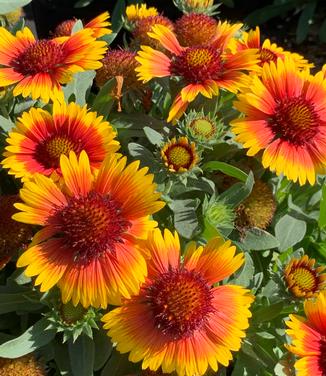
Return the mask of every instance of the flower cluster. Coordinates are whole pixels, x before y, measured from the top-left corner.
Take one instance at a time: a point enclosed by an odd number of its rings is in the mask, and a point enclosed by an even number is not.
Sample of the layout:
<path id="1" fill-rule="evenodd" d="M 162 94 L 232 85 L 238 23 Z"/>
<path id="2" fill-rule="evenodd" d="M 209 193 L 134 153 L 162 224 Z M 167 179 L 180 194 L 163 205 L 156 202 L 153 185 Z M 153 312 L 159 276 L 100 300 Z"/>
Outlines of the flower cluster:
<path id="1" fill-rule="evenodd" d="M 125 10 L 118 4 L 114 13 L 124 31 L 124 48 L 114 40 L 119 30 L 115 19 L 111 31 L 108 11 L 84 22 L 68 18 L 49 33 L 49 38 L 37 40 L 27 27 L 7 20 L 0 29 L 0 78 L 4 94 L 0 99 L 0 193 L 0 323 L 1 327 L 0 374 L 14 375 L 76 374 L 85 368 L 85 374 L 175 374 L 179 376 L 202 376 L 206 374 L 245 375 L 296 374 L 300 376 L 326 376 L 326 189 L 326 88 L 325 67 L 312 73 L 314 65 L 302 56 L 261 38 L 259 27 L 246 31 L 244 25 L 214 18 L 218 5 L 212 0 L 173 0 L 183 15 L 175 21 L 147 4 L 131 4 Z"/>

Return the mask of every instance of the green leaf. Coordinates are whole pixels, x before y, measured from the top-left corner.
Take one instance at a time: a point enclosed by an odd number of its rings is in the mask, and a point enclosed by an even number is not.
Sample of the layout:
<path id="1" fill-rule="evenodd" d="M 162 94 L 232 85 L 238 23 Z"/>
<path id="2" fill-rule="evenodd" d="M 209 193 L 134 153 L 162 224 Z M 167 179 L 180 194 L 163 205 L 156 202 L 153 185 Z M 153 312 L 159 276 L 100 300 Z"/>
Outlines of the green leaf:
<path id="1" fill-rule="evenodd" d="M 249 287 L 252 281 L 255 271 L 254 263 L 249 253 L 245 251 L 244 256 L 245 254 L 245 262 L 243 267 L 238 274 L 234 278 L 232 282 L 237 285 L 243 286 L 245 287 Z"/>
<path id="2" fill-rule="evenodd" d="M 99 39 L 104 41 L 109 45 L 114 41 L 118 34 L 119 33 L 113 32 L 109 34 L 104 35 Z"/>
<path id="3" fill-rule="evenodd" d="M 143 130 L 147 138 L 151 143 L 153 145 L 161 146 L 163 144 L 164 140 L 162 134 L 147 126 L 145 126 Z"/>
<path id="4" fill-rule="evenodd" d="M 101 376 L 123 376 L 127 375 L 138 374 L 137 370 L 139 370 L 139 363 L 136 364 L 129 361 L 128 358 L 128 354 L 121 354 L 114 349 L 112 354 L 109 360 L 106 364 L 104 368 L 101 373 Z"/>
<path id="5" fill-rule="evenodd" d="M 83 24 L 81 20 L 77 20 L 73 26 L 71 33 L 72 34 L 73 34 L 83 29 Z"/>
<path id="6" fill-rule="evenodd" d="M 296 42 L 299 43 L 303 42 L 306 39 L 312 19 L 315 12 L 316 7 L 317 3 L 316 2 L 312 2 L 305 5 L 303 11 L 302 11 L 298 21 L 296 32 Z"/>
<path id="7" fill-rule="evenodd" d="M 238 355 L 237 360 L 235 364 L 235 366 L 232 372 L 232 376 L 263 376 L 263 372 L 262 371 L 264 367 L 265 366 L 253 351 L 251 351 L 249 356 L 248 354 L 243 352 L 246 344 L 245 342 L 242 347 L 241 351 Z"/>
<path id="8" fill-rule="evenodd" d="M 151 172 L 152 172 L 156 171 L 158 166 L 156 166 L 155 161 L 153 155 L 148 149 L 141 145 L 136 143 L 129 143 L 128 145 L 128 149 L 131 156 L 136 159 L 141 161 L 142 166 L 144 167 L 146 166 L 150 168 Z"/>
<path id="9" fill-rule="evenodd" d="M 250 172 L 247 179 L 245 183 L 239 183 L 235 184 L 230 188 L 226 191 L 221 194 L 219 198 L 225 201 L 225 203 L 229 205 L 234 208 L 238 206 L 244 199 L 248 197 L 252 190 L 254 182 L 254 177 L 252 172 Z"/>
<path id="10" fill-rule="evenodd" d="M 46 328 L 49 326 L 49 322 L 46 318 L 42 318 L 42 319 L 25 331 L 23 334 L 16 338 L 0 345 L 0 357 L 9 358 L 11 359 L 26 355 L 47 344 L 55 337 L 56 331 Z"/>
<path id="11" fill-rule="evenodd" d="M 211 238 L 219 236 L 221 236 L 221 235 L 217 229 L 205 218 L 204 219 L 204 228 L 202 234 L 201 232 L 201 237 L 204 239 L 208 242 Z"/>
<path id="12" fill-rule="evenodd" d="M 159 131 L 162 131 L 163 128 L 167 123 L 157 119 L 153 117 L 146 114 L 138 113 L 127 114 L 123 113 L 115 113 L 110 115 L 109 119 L 112 124 L 115 128 L 130 129 L 128 128 L 138 129 L 143 132 L 144 125 Z"/>
<path id="13" fill-rule="evenodd" d="M 79 72 L 74 75 L 73 80 L 66 85 L 63 89 L 65 96 L 67 103 L 72 94 L 74 94 L 76 103 L 82 106 L 86 104 L 86 96 L 87 92 L 90 88 L 92 86 L 95 75 L 95 71 L 87 71 L 83 72 Z"/>
<path id="14" fill-rule="evenodd" d="M 326 263 L 326 244 L 324 243 L 315 243 L 314 245 L 319 254 L 325 261 Z"/>
<path id="15" fill-rule="evenodd" d="M 68 344 L 70 360 L 71 367 L 73 376 L 93 376 L 93 371 L 95 351 L 94 343 L 92 339 L 84 335 L 80 335 L 74 343 L 71 339 Z"/>
<path id="16" fill-rule="evenodd" d="M 175 182 L 173 183 L 170 191 L 170 195 L 175 198 L 177 197 L 193 191 L 199 191 L 198 194 L 199 196 L 199 193 L 208 193 L 211 195 L 215 193 L 215 187 L 214 183 L 210 180 L 205 178 L 206 177 L 199 177 L 195 178 L 189 177 L 187 180 L 186 185 L 180 182 Z"/>
<path id="17" fill-rule="evenodd" d="M 281 312 L 283 308 L 284 304 L 283 302 L 277 302 L 277 303 L 266 306 L 260 308 L 255 310 L 253 313 L 253 319 L 252 317 L 253 322 L 258 323 L 266 321 L 270 321 L 278 316 Z"/>
<path id="18" fill-rule="evenodd" d="M 105 363 L 111 354 L 112 352 L 112 343 L 106 332 L 102 329 L 103 330 L 95 330 L 93 334 L 94 345 L 96 350 L 95 352 L 94 365 L 94 370 L 96 371 L 102 368 Z"/>
<path id="19" fill-rule="evenodd" d="M 248 174 L 247 174 L 240 169 L 227 163 L 218 161 L 211 161 L 206 163 L 205 163 L 203 167 L 202 166 L 203 170 L 214 171 L 220 171 L 229 176 L 235 177 L 236 178 L 245 183 L 248 178 Z"/>
<path id="20" fill-rule="evenodd" d="M 281 218 L 277 223 L 275 227 L 275 235 L 278 240 L 280 244 L 279 249 L 281 252 L 285 251 L 289 248 L 300 242 L 304 238 L 306 231 L 307 226 L 306 222 L 297 219 L 287 214 Z"/>
<path id="21" fill-rule="evenodd" d="M 34 105 L 38 102 L 35 100 L 28 100 L 26 97 L 23 102 L 17 103 L 16 104 L 14 108 L 14 115 L 18 115 L 25 111 L 29 110 L 32 107 L 37 107 Z"/>
<path id="22" fill-rule="evenodd" d="M 15 125 L 11 120 L 4 117 L 0 115 L 0 127 L 6 132 L 10 132 Z"/>
<path id="23" fill-rule="evenodd" d="M 64 375 L 68 376 L 72 374 L 69 357 L 67 355 L 69 351 L 68 348 L 68 344 L 66 343 L 61 343 L 63 342 L 56 339 L 53 341 L 54 353 L 54 357 L 56 364 L 56 365 L 59 369 L 60 373 L 60 375 Z"/>
<path id="24" fill-rule="evenodd" d="M 242 248 L 245 250 L 266 250 L 279 247 L 280 244 L 278 239 L 266 231 L 263 230 L 258 228 L 252 228 L 247 231 L 245 237 L 242 242 Z"/>
<path id="25" fill-rule="evenodd" d="M 39 294 L 33 291 L 28 291 L 24 293 L 23 292 L 17 293 L 0 293 L 0 314 L 17 311 L 19 310 L 26 311 L 33 311 L 42 308 L 43 306 L 39 301 Z"/>
<path id="26" fill-rule="evenodd" d="M 95 98 L 92 105 L 92 110 L 97 112 L 99 115 L 103 115 L 104 117 L 108 116 L 111 110 L 115 100 L 114 96 L 112 95 L 115 87 L 116 87 L 116 79 L 112 78 L 103 85 L 98 93 Z"/>
<path id="27" fill-rule="evenodd" d="M 168 204 L 170 208 L 174 213 L 174 224 L 175 228 L 179 234 L 187 239 L 191 239 L 198 228 L 199 225 L 197 216 L 196 211 L 200 203 L 200 199 L 188 199 L 184 200 L 175 200 Z"/>
<path id="28" fill-rule="evenodd" d="M 322 228 L 326 226 L 326 184 L 324 184 L 322 188 L 322 197 L 320 203 L 320 211 L 318 223 L 319 223 L 319 227 Z"/>
<path id="29" fill-rule="evenodd" d="M 116 3 L 116 4 L 112 13 L 112 19 L 111 17 L 112 23 L 112 28 L 113 32 L 118 33 L 122 27 L 123 23 L 123 16 L 125 12 L 125 9 L 126 5 L 124 0 L 118 0 Z"/>
<path id="30" fill-rule="evenodd" d="M 14 11 L 18 8 L 22 7 L 30 3 L 33 0 L 0 0 L 0 14 L 3 14 L 8 13 Z"/>

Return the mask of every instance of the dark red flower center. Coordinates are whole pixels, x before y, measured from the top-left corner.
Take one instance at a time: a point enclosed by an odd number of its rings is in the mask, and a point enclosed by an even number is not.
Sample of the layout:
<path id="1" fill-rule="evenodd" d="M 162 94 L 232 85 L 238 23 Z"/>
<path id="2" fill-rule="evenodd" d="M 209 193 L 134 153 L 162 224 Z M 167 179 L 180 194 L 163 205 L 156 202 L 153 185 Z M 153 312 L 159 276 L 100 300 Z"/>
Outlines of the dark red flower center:
<path id="1" fill-rule="evenodd" d="M 161 275 L 145 289 L 146 302 L 151 307 L 156 327 L 173 339 L 179 339 L 191 336 L 195 330 L 200 329 L 206 321 L 209 314 L 214 311 L 212 304 L 212 291 L 206 280 L 198 273 L 194 271 L 189 271 L 185 269 L 179 270 L 171 270 Z"/>
<path id="2" fill-rule="evenodd" d="M 319 365 L 321 373 L 322 376 L 326 376 L 326 336 L 323 336 L 321 340 L 320 341 L 320 348 Z"/>
<path id="3" fill-rule="evenodd" d="M 267 63 L 274 62 L 276 63 L 277 61 L 277 55 L 272 51 L 270 49 L 262 48 L 260 51 L 260 61 L 261 59 L 260 65 L 262 65 L 267 62 Z"/>
<path id="4" fill-rule="evenodd" d="M 190 145 L 176 144 L 174 144 L 165 151 L 165 154 L 168 166 L 170 166 L 177 170 L 180 168 L 183 168 L 188 169 L 191 165 L 194 159 L 192 151 Z"/>
<path id="5" fill-rule="evenodd" d="M 293 286 L 295 286 L 301 290 L 305 291 L 306 292 L 313 292 L 317 291 L 318 287 L 318 280 L 315 271 L 310 269 L 311 268 L 300 266 L 302 267 L 296 267 L 291 271 L 291 275 L 293 283 Z"/>
<path id="6" fill-rule="evenodd" d="M 62 64 L 64 56 L 64 52 L 61 45 L 54 41 L 50 40 L 40 40 L 35 42 L 22 52 L 18 57 L 14 59 L 11 63 L 14 69 L 18 72 L 24 75 L 34 75 L 38 73 L 51 73 L 55 69 Z"/>
<path id="7" fill-rule="evenodd" d="M 78 155 L 83 150 L 83 145 L 80 139 L 75 141 L 66 135 L 60 135 L 56 134 L 51 136 L 36 146 L 34 154 L 35 159 L 46 169 L 51 168 L 58 168 L 60 164 L 60 156 L 63 154 L 68 156 L 70 151 L 74 151 Z"/>
<path id="8" fill-rule="evenodd" d="M 174 56 L 171 63 L 171 71 L 174 75 L 183 77 L 188 83 L 201 83 L 210 79 L 216 79 L 220 76 L 222 68 L 222 62 L 220 52 L 214 48 L 210 47 L 190 47 L 182 52 L 179 56 Z"/>
<path id="9" fill-rule="evenodd" d="M 297 97 L 285 98 L 279 101 L 276 106 L 274 115 L 270 118 L 269 122 L 270 126 L 276 137 L 294 144 L 297 145 L 302 145 L 310 142 L 311 140 L 316 134 L 318 130 L 319 117 L 314 108 L 314 106 L 301 96 Z"/>
<path id="10" fill-rule="evenodd" d="M 72 197 L 66 206 L 58 209 L 56 213 L 48 221 L 55 225 L 58 230 L 58 236 L 62 237 L 67 247 L 71 249 L 73 253 L 75 262 L 86 264 L 102 255 L 106 252 L 115 252 L 115 247 L 117 242 L 123 242 L 122 235 L 130 226 L 130 222 L 124 218 L 120 203 L 106 195 L 91 190 L 87 196 L 76 197 Z"/>

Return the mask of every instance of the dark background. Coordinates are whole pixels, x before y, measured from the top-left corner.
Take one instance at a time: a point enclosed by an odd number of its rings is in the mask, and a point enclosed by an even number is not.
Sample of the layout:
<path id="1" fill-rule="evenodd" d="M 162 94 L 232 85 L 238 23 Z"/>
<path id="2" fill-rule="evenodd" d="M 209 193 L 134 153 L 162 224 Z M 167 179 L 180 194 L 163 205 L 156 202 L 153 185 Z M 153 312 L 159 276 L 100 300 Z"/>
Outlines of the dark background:
<path id="1" fill-rule="evenodd" d="M 243 22 L 250 27 L 261 26 L 262 39 L 269 38 L 285 49 L 303 54 L 306 58 L 315 63 L 318 70 L 326 61 L 326 0 L 265 0 L 261 1 L 257 0 L 246 1 L 238 0 L 224 0 L 224 4 L 220 5 L 218 17 L 222 19 L 227 19 L 234 22 L 238 21 Z M 124 2 L 124 0 L 113 1 L 107 0 L 93 0 L 87 6 L 75 8 L 76 3 L 82 5 L 91 0 L 44 0 L 33 0 L 27 9 L 27 14 L 29 18 L 34 20 L 37 33 L 39 38 L 47 38 L 56 25 L 65 20 L 73 17 L 88 21 L 106 9 L 112 14 L 118 2 Z M 183 14 L 176 8 L 171 0 L 147 0 L 146 4 L 155 7 L 166 16 L 174 21 Z M 122 44 L 122 32 L 113 44 L 117 45 Z M 132 3 L 136 1 L 128 1 Z"/>

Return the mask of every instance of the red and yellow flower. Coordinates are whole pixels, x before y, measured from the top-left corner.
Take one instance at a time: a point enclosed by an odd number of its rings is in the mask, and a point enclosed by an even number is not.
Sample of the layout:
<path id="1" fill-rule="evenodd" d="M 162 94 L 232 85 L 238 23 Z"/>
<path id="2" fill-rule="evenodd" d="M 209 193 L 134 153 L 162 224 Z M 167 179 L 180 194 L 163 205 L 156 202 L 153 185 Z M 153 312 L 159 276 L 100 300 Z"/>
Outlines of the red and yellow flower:
<path id="1" fill-rule="evenodd" d="M 108 122 L 104 121 L 102 116 L 97 116 L 96 112 L 88 112 L 86 106 L 82 107 L 72 102 L 68 105 L 55 102 L 51 113 L 39 108 L 31 108 L 29 112 L 24 112 L 7 139 L 8 146 L 6 146 L 4 155 L 6 158 L 1 162 L 4 167 L 9 169 L 9 173 L 25 180 L 31 178 L 36 173 L 54 177 L 61 174 L 60 163 L 60 157 L 63 153 L 68 156 L 71 150 L 78 155 L 82 150 L 86 151 L 92 168 L 99 168 L 107 153 L 112 153 L 119 149 L 119 143 L 115 139 L 116 133 Z"/>
<path id="2" fill-rule="evenodd" d="M 57 183 L 39 173 L 21 189 L 20 195 L 24 203 L 14 205 L 21 211 L 12 217 L 20 222 L 44 226 L 34 237 L 32 244 L 20 257 L 17 262 L 17 267 L 26 267 L 25 274 L 30 277 L 36 277 L 34 285 L 39 285 L 42 292 L 47 291 L 57 284 L 60 289 L 63 303 L 70 301 L 76 306 L 79 302 L 86 308 L 90 306 L 106 308 L 108 304 L 119 304 L 121 297 L 129 298 L 137 292 L 147 273 L 146 263 L 142 253 L 136 246 L 138 241 L 147 237 L 148 232 L 158 224 L 149 217 L 164 206 L 164 202 L 158 201 L 160 194 L 155 192 L 156 186 L 153 182 L 153 176 L 147 174 L 148 168 L 139 169 L 139 160 L 126 166 L 126 158 L 116 154 L 109 154 L 96 174 L 92 173 L 86 152 L 82 150 L 78 160 L 74 152 L 70 152 L 69 157 L 61 155 L 60 166 L 64 182 Z"/>
<path id="3" fill-rule="evenodd" d="M 163 146 L 161 150 L 161 156 L 164 163 L 170 172 L 174 172 L 181 173 L 189 171 L 198 163 L 199 159 L 198 154 L 196 150 L 196 146 L 194 142 L 189 142 L 188 137 L 179 137 L 178 139 L 174 138 L 165 144 Z"/>
<path id="4" fill-rule="evenodd" d="M 158 10 L 154 7 L 148 7 L 147 9 L 147 5 L 144 3 L 140 4 L 132 4 L 126 7 L 126 17 L 128 21 L 132 23 L 136 23 L 141 19 L 158 15 Z"/>
<path id="5" fill-rule="evenodd" d="M 129 352 L 129 360 L 133 362 L 142 361 L 142 368 L 157 371 L 161 365 L 163 373 L 171 373 L 176 371 L 179 376 L 204 375 L 209 366 L 216 372 L 219 364 L 227 366 L 232 359 L 232 351 L 238 351 L 241 345 L 241 339 L 246 336 L 244 331 L 248 326 L 248 319 L 251 315 L 249 308 L 254 298 L 242 286 L 216 284 L 236 271 L 244 263 L 243 253 L 235 255 L 236 248 L 229 241 L 225 242 L 219 238 L 212 239 L 205 247 L 190 243 L 185 252 L 184 261 L 180 261 L 180 245 L 178 236 L 165 229 L 163 237 L 160 230 L 156 229 L 150 235 L 148 239 L 141 244 L 141 249 L 152 257 L 148 262 L 148 276 L 138 295 L 123 301 L 123 305 L 106 314 L 103 318 L 104 326 L 113 342 L 117 343 L 117 350 L 123 353 Z"/>
<path id="6" fill-rule="evenodd" d="M 253 77 L 251 84 L 243 93 L 238 95 L 238 100 L 234 104 L 235 108 L 245 115 L 231 122 L 233 132 L 237 135 L 236 140 L 242 143 L 244 147 L 248 148 L 247 155 L 252 156 L 263 150 L 262 163 L 264 167 L 276 172 L 277 175 L 284 174 L 289 180 L 298 181 L 301 186 L 307 181 L 311 184 L 315 184 L 316 174 L 325 173 L 326 153 L 326 110 L 324 104 L 326 100 L 326 84 L 323 73 L 319 71 L 314 77 L 305 71 L 298 71 L 295 63 L 289 59 L 282 60 L 278 59 L 276 64 L 272 62 L 263 66 L 262 71 L 262 77 Z"/>
<path id="7" fill-rule="evenodd" d="M 312 259 L 305 255 L 299 259 L 293 258 L 290 261 L 287 265 L 284 271 L 284 276 L 287 286 L 289 290 L 295 297 L 300 298 L 308 298 L 313 296 L 317 294 L 321 290 L 326 288 L 326 273 L 323 273 L 326 267 L 324 266 L 315 267 L 315 259 Z"/>
<path id="8" fill-rule="evenodd" d="M 326 373 L 326 292 L 320 292 L 316 299 L 306 300 L 304 304 L 305 318 L 295 315 L 290 315 L 290 320 L 285 323 L 290 328 L 286 331 L 292 341 L 291 345 L 286 346 L 290 351 L 300 358 L 300 359 L 296 361 L 295 366 L 297 372 L 297 376 L 324 376 Z"/>
<path id="9" fill-rule="evenodd" d="M 107 34 L 112 33 L 112 30 L 108 27 L 112 24 L 108 21 L 110 16 L 109 12 L 104 12 L 85 24 L 84 28 L 88 28 L 91 29 L 95 38 L 99 38 Z M 55 37 L 61 37 L 70 36 L 77 19 L 70 19 L 62 22 L 56 26 L 54 33 L 53 33 Z"/>
<path id="10" fill-rule="evenodd" d="M 262 66 L 266 63 L 272 62 L 276 63 L 278 58 L 283 60 L 287 57 L 289 57 L 293 60 L 296 65 L 297 69 L 310 68 L 314 66 L 314 65 L 310 63 L 301 55 L 297 53 L 293 53 L 285 50 L 281 47 L 277 46 L 277 43 L 272 43 L 269 39 L 265 39 L 261 44 L 260 30 L 258 25 L 255 30 L 251 30 L 248 32 L 242 32 L 242 38 L 237 40 L 237 49 L 241 50 L 249 48 L 255 48 L 259 50 L 259 55 L 260 61 L 259 65 Z"/>
<path id="11" fill-rule="evenodd" d="M 152 31 L 149 36 L 159 41 L 164 48 L 170 52 L 169 56 L 148 46 L 143 46 L 136 59 L 141 65 L 135 69 L 138 73 L 138 78 L 146 82 L 156 77 L 182 77 L 184 86 L 173 102 L 168 118 L 168 122 L 180 117 L 191 102 L 200 94 L 208 98 L 218 95 L 220 88 L 228 90 L 232 92 L 237 92 L 240 85 L 247 81 L 245 71 L 255 69 L 257 61 L 256 56 L 256 50 L 247 50 L 238 52 L 234 54 L 229 53 L 223 50 L 223 44 L 219 47 L 214 44 L 214 46 L 181 47 L 174 33 L 169 29 L 161 25 L 152 26 Z"/>
<path id="12" fill-rule="evenodd" d="M 0 69 L 0 81 L 2 86 L 15 85 L 13 92 L 14 96 L 22 95 L 24 98 L 30 96 L 34 99 L 40 98 L 43 102 L 48 103 L 50 99 L 58 99 L 63 100 L 63 95 L 61 84 L 65 84 L 71 80 L 74 73 L 87 70 L 97 69 L 102 66 L 100 61 L 105 53 L 106 49 L 106 42 L 96 40 L 91 29 L 84 29 L 77 32 L 70 37 L 45 40 L 36 40 L 30 30 L 26 27 L 22 30 L 17 32 L 15 36 L 1 26 L 0 31 L 0 63 L 2 67 Z"/>

